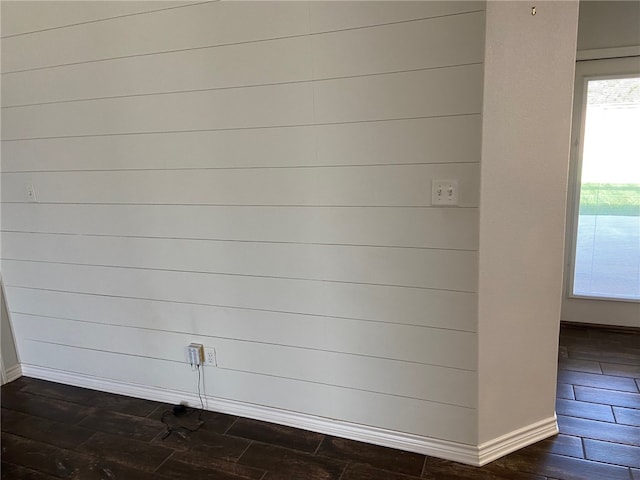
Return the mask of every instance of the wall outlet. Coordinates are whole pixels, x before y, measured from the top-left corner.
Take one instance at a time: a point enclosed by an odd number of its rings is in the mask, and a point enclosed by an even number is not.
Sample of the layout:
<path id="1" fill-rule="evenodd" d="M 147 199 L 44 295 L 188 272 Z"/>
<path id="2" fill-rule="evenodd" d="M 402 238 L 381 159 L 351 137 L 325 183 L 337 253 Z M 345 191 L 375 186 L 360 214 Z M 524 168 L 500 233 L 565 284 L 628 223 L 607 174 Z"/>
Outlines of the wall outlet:
<path id="1" fill-rule="evenodd" d="M 205 348 L 205 357 L 204 357 L 206 365 L 217 366 L 217 361 L 216 352 L 215 348 Z"/>
<path id="2" fill-rule="evenodd" d="M 202 344 L 192 343 L 186 347 L 185 350 L 187 361 L 192 367 L 202 365 L 204 362 L 204 348 Z"/>

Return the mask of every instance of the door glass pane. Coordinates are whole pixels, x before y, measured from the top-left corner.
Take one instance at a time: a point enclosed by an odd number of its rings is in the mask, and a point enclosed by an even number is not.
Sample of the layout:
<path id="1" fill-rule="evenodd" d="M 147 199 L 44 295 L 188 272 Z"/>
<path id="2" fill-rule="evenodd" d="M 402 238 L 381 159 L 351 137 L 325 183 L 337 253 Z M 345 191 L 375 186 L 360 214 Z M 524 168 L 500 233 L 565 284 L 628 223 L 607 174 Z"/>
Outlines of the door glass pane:
<path id="1" fill-rule="evenodd" d="M 574 296 L 580 296 L 635 300 L 640 300 L 640 77 L 627 78 L 588 80 L 587 85 L 587 96 L 582 155 L 581 189 L 579 203 L 573 290 Z"/>

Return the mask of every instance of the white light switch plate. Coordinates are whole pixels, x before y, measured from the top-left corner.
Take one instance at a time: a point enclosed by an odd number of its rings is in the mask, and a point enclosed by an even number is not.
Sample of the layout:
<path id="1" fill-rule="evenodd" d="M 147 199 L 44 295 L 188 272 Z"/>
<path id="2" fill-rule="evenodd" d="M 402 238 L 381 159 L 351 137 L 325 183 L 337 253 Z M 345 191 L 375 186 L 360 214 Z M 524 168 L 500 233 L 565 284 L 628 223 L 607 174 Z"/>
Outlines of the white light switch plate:
<path id="1" fill-rule="evenodd" d="M 458 205 L 459 191 L 458 180 L 432 180 L 432 205 L 437 206 L 454 206 Z"/>
<path id="2" fill-rule="evenodd" d="M 27 196 L 29 202 L 37 202 L 37 198 L 35 189 L 33 185 L 34 184 L 27 184 L 26 188 Z"/>

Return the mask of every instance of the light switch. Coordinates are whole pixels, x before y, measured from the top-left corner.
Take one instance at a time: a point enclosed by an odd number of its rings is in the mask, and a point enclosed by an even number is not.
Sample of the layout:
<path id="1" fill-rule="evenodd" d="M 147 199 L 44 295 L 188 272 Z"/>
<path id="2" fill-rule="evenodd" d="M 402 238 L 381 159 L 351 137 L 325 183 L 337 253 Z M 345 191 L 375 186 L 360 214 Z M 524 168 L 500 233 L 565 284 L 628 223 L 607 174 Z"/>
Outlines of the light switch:
<path id="1" fill-rule="evenodd" d="M 29 202 L 37 202 L 36 192 L 34 187 L 33 184 L 27 184 L 26 188 L 27 196 Z"/>
<path id="2" fill-rule="evenodd" d="M 458 205 L 458 199 L 459 193 L 458 180 L 432 180 L 432 206 L 454 206 Z"/>

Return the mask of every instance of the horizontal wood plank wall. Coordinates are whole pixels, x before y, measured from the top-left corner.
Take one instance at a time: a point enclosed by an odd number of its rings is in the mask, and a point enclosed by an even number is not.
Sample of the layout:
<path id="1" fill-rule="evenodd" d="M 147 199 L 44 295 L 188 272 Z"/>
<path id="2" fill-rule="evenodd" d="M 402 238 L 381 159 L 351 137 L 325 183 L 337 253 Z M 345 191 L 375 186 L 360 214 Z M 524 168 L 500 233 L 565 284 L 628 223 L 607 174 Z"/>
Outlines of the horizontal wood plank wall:
<path id="1" fill-rule="evenodd" d="M 120 381 L 193 392 L 196 384 L 184 359 L 183 347 L 194 340 L 216 348 L 219 366 L 204 369 L 208 395 L 473 445 L 476 437 L 476 322 L 478 203 L 484 15 L 482 2 L 168 2 L 73 2 L 31 18 L 29 3 L 2 5 L 2 269 L 22 362 Z M 460 208 L 439 208 L 431 206 L 431 180 L 452 178 L 460 181 Z M 28 202 L 27 185 L 35 187 L 37 203 Z"/>
<path id="2" fill-rule="evenodd" d="M 73 1 L 58 1 L 54 3 L 45 1 L 28 2 L 6 1 L 2 8 L 0 36 L 6 38 L 23 34 L 36 32 L 85 23 L 106 20 L 122 16 L 132 15 L 193 4 L 199 2 L 171 1 L 164 1 L 160 4 L 143 1 L 131 0 L 113 5 L 107 0 L 96 0 L 93 5 L 79 4 Z"/>

